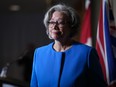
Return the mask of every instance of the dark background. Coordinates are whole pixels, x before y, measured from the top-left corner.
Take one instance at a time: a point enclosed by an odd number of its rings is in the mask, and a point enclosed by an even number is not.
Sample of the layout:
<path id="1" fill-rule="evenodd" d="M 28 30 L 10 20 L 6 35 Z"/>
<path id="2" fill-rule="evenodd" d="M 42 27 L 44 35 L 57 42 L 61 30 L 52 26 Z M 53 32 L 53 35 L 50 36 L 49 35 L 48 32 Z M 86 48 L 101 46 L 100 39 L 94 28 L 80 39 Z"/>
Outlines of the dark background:
<path id="1" fill-rule="evenodd" d="M 29 66 L 31 70 L 31 66 L 28 65 L 32 63 L 30 63 L 28 62 L 30 61 L 32 62 L 32 58 L 33 52 L 36 47 L 39 47 L 47 44 L 51 42 L 48 37 L 47 37 L 45 28 L 43 24 L 43 21 L 44 15 L 47 9 L 52 5 L 60 2 L 64 3 L 73 7 L 80 13 L 82 19 L 84 11 L 84 0 L 0 0 L 0 71 L 6 64 L 7 63 L 13 63 L 9 66 L 7 74 L 8 79 L 9 78 L 11 78 L 19 80 L 25 80 L 24 74 L 25 70 L 26 69 L 24 68 Z M 93 14 L 92 18 L 94 18 L 93 21 L 94 21 L 92 27 L 94 32 L 92 33 L 96 32 L 96 23 L 97 15 L 94 11 L 99 9 L 98 6 L 99 2 L 95 0 L 91 1 L 97 4 L 96 5 L 92 5 L 93 9 Z M 18 6 L 17 9 L 14 7 L 14 10 L 12 6 Z M 94 33 L 93 36 L 94 37 L 95 37 Z M 28 71 L 25 72 L 28 73 Z M 17 60 L 19 61 L 16 61 Z"/>

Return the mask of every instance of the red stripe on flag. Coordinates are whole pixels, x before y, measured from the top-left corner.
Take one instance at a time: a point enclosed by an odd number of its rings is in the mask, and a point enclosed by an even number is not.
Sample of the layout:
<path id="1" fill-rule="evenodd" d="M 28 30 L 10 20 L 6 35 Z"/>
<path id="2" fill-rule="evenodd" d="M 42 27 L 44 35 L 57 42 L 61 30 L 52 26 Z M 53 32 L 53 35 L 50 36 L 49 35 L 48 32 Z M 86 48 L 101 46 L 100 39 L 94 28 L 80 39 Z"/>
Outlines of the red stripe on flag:
<path id="1" fill-rule="evenodd" d="M 105 81 L 106 79 L 106 71 L 104 59 L 105 57 L 105 49 L 104 36 L 104 32 L 103 19 L 103 5 L 102 0 L 101 0 L 100 11 L 98 23 L 97 35 L 96 48 L 97 51 L 99 56 L 102 69 L 104 76 Z"/>

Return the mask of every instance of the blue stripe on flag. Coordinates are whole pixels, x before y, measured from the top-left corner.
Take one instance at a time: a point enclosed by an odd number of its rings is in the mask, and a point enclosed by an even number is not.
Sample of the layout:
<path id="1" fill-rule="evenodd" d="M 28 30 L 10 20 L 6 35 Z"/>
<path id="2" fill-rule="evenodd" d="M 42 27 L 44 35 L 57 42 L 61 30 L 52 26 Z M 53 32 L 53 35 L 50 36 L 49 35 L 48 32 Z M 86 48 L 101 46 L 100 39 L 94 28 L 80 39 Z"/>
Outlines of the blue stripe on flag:
<path id="1" fill-rule="evenodd" d="M 113 55 L 113 50 L 112 49 L 110 36 L 109 27 L 108 16 L 107 11 L 107 7 L 106 9 L 107 5 L 106 7 L 107 3 L 105 1 L 105 5 L 104 12 L 105 10 L 104 15 L 104 21 L 105 35 L 105 39 L 106 43 L 105 41 L 106 47 L 107 60 L 108 64 L 109 74 L 109 81 L 112 82 L 114 80 L 116 80 L 116 60 Z"/>

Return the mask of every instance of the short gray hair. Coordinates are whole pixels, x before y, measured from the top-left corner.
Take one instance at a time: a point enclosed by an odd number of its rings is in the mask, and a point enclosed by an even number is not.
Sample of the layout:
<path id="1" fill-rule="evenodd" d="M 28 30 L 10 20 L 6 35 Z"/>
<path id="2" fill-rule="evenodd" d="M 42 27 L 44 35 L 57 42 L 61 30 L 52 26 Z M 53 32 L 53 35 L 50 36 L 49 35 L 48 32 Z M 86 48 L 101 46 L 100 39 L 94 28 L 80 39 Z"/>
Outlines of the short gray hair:
<path id="1" fill-rule="evenodd" d="M 72 30 L 71 37 L 75 35 L 79 30 L 80 23 L 80 19 L 79 15 L 76 10 L 69 6 L 67 6 L 64 4 L 59 4 L 52 6 L 46 13 L 44 17 L 44 20 L 43 20 L 46 30 L 47 35 L 49 36 L 48 26 L 48 22 L 49 22 L 51 18 L 53 13 L 56 11 L 60 11 L 65 13 L 69 18 L 70 25 Z"/>

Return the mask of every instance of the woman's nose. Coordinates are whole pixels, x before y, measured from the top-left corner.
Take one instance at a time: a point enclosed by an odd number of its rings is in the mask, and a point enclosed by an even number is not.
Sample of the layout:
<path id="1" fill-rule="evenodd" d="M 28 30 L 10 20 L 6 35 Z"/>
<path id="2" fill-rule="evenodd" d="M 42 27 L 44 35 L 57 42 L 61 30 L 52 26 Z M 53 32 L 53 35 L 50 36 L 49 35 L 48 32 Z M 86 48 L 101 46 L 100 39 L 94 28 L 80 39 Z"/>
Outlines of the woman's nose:
<path id="1" fill-rule="evenodd" d="M 56 23 L 54 23 L 53 27 L 54 29 L 58 29 L 58 24 Z"/>

